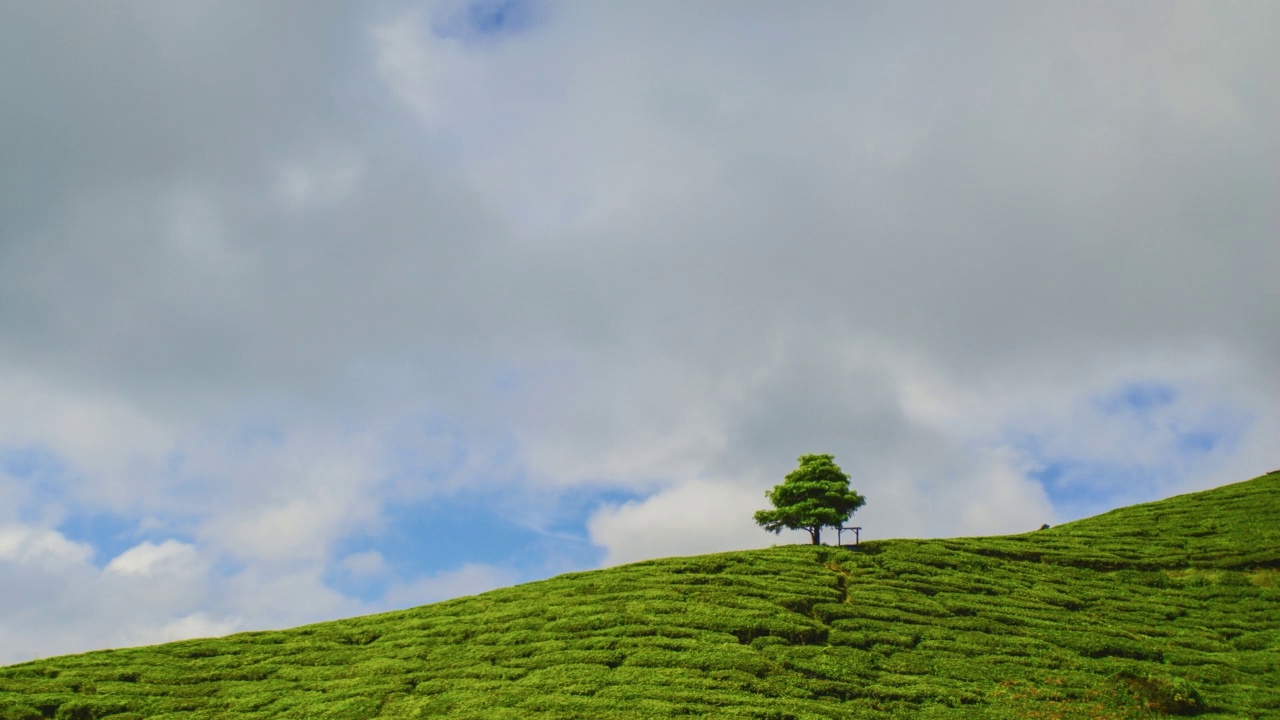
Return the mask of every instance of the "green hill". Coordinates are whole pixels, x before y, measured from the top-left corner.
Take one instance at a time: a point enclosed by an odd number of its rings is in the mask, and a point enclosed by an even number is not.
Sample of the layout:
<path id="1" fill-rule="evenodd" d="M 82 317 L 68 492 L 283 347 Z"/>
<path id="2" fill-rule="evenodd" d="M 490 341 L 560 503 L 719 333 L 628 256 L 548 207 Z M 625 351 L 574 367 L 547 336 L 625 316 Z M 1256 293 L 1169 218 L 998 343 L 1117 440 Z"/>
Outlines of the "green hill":
<path id="1" fill-rule="evenodd" d="M 418 608 L 297 628 L 53 658 L 0 668 L 0 718 L 430 718 L 662 718 L 676 716 L 764 718 L 1111 718 L 1195 714 L 1211 717 L 1280 717 L 1280 473 L 1250 481 L 1119 510 L 1050 529 L 1004 537 L 866 542 L 855 551 L 828 547 L 796 546 L 653 561 L 559 577 Z"/>

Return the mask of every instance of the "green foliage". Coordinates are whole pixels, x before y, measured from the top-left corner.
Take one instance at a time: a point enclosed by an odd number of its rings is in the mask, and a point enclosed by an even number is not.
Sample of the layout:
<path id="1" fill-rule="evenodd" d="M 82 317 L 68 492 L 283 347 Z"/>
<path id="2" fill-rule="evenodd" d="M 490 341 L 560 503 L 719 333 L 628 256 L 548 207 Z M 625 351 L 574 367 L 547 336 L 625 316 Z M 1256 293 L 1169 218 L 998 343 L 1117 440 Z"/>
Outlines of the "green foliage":
<path id="1" fill-rule="evenodd" d="M 1280 474 L 1201 493 L 1123 509 L 1091 519 L 1007 537 L 874 541 L 852 549 L 805 545 L 653 561 L 560 577 L 423 607 L 299 628 L 61 657 L 0 668 L 0 720 L 41 720 L 49 718 L 197 720 L 203 718 L 662 718 L 684 716 L 727 718 L 1150 718 L 1191 713 L 1224 718 L 1280 718 L 1280 485 Z"/>
<path id="2" fill-rule="evenodd" d="M 7 702 L 0 702 L 0 720 L 43 720 L 44 717 L 39 710 L 29 705 L 11 700 Z"/>
<path id="3" fill-rule="evenodd" d="M 754 516 L 755 522 L 771 532 L 779 533 L 783 528 L 808 530 L 814 545 L 819 545 L 821 528 L 840 526 L 858 509 L 865 504 L 865 499 L 850 488 L 849 479 L 834 462 L 833 456 L 828 454 L 808 454 L 799 457 L 800 467 L 788 474 L 784 481 L 765 494 L 776 509 L 757 511 Z"/>
<path id="4" fill-rule="evenodd" d="M 1206 705 L 1198 690 L 1187 680 L 1180 678 L 1163 676 L 1152 672 L 1126 670 L 1116 674 L 1116 679 L 1136 694 L 1137 698 L 1147 709 L 1169 715 L 1196 715 L 1206 711 Z"/>

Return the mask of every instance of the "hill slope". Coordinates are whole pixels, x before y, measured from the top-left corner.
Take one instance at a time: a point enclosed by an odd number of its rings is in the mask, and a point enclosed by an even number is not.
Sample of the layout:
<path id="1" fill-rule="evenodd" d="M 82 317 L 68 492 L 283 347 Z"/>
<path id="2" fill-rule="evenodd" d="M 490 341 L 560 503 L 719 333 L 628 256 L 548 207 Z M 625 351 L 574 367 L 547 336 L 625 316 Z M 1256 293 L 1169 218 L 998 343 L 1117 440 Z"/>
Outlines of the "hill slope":
<path id="1" fill-rule="evenodd" d="M 1147 717 L 1171 712 L 1213 717 L 1280 717 L 1280 473 L 1251 481 L 1120 510 L 1042 531 L 1005 537 L 867 542 L 855 551 L 803 545 L 656 561 L 569 575 L 428 606 L 292 629 L 54 658 L 0 668 L 0 718 L 409 718 L 441 716 L 487 718 L 624 718 L 693 716 L 775 718 L 924 717 L 1058 718 Z"/>

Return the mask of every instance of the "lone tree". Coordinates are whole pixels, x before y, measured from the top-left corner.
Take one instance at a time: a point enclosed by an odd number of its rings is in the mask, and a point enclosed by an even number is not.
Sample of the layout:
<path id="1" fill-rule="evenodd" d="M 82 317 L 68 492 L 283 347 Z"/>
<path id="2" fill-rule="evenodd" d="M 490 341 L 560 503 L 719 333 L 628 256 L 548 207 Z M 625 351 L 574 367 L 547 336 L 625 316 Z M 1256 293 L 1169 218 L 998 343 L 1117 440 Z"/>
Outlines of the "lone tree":
<path id="1" fill-rule="evenodd" d="M 754 514 L 754 520 L 768 531 L 779 533 L 783 528 L 808 530 L 814 545 L 820 544 L 820 531 L 823 526 L 838 527 L 865 503 L 866 499 L 850 488 L 849 477 L 834 463 L 832 454 L 808 454 L 799 457 L 800 467 L 787 475 L 783 482 L 764 494 L 775 505 L 775 510 L 761 510 Z"/>

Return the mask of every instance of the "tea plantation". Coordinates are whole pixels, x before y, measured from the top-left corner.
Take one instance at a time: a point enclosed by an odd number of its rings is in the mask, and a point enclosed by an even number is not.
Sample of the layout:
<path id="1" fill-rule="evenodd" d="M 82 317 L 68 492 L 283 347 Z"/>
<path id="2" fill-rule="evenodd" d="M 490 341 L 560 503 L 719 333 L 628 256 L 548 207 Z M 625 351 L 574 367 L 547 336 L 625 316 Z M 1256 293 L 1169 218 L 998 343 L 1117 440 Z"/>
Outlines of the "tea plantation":
<path id="1" fill-rule="evenodd" d="M 1019 536 L 866 542 L 855 550 L 797 546 L 644 562 L 617 568 L 572 574 L 430 606 L 297 628 L 53 658 L 0 668 L 0 719 L 184 718 L 670 718 L 1136 718 L 1190 715 L 1218 718 L 1280 718 L 1280 473 L 1111 513 Z"/>

